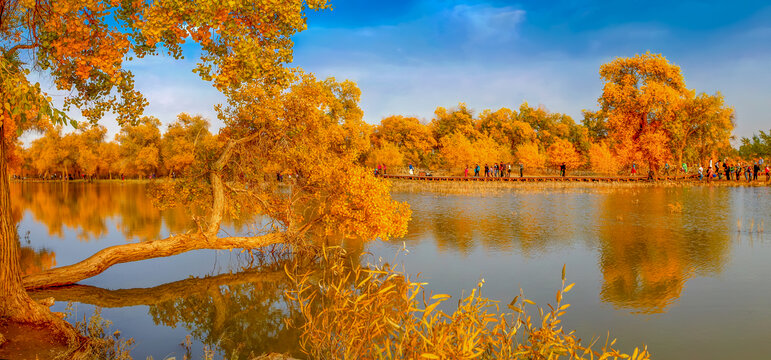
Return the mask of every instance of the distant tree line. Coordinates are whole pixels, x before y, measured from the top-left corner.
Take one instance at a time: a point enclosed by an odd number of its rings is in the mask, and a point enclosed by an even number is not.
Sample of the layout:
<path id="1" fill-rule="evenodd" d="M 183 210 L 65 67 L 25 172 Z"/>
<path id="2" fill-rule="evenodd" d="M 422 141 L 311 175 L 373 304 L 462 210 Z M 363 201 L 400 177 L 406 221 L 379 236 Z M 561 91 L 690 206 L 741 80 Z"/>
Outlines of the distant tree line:
<path id="1" fill-rule="evenodd" d="M 51 178 L 52 176 L 63 177 L 70 175 L 74 177 L 93 176 L 101 178 L 130 177 L 167 176 L 180 174 L 194 162 L 196 145 L 215 141 L 209 129 L 210 123 L 199 115 L 192 116 L 182 112 L 167 128 L 161 135 L 161 122 L 155 117 L 142 117 L 136 125 L 125 125 L 112 141 L 106 141 L 106 128 L 100 125 L 80 124 L 75 132 L 63 134 L 61 126 L 51 126 L 44 128 L 42 136 L 32 142 L 28 148 L 20 150 L 20 162 L 16 169 L 28 176 Z"/>
<path id="2" fill-rule="evenodd" d="M 530 174 L 558 168 L 563 162 L 568 169 L 577 169 L 600 174 L 625 174 L 634 164 L 637 168 L 659 171 L 668 163 L 671 169 L 679 169 L 681 164 L 706 164 L 711 160 L 746 161 L 771 156 L 771 135 L 762 131 L 750 139 L 744 137 L 738 150 L 730 145 L 734 125 L 734 110 L 725 104 L 722 94 L 706 94 L 687 89 L 679 67 L 671 64 L 661 55 L 642 54 L 631 58 L 619 58 L 601 67 L 600 73 L 604 86 L 597 111 L 584 110 L 579 124 L 569 115 L 549 111 L 543 106 L 534 107 L 526 102 L 515 108 L 488 109 L 476 113 L 462 102 L 453 108 L 438 107 L 429 121 L 402 115 L 387 116 L 378 125 L 366 125 L 358 130 L 365 132 L 366 150 L 358 160 L 371 168 L 383 164 L 393 172 L 402 172 L 410 163 L 419 170 L 461 172 L 466 168 L 503 163 L 517 167 L 521 163 Z M 161 121 L 152 117 L 144 117 L 136 125 L 125 125 L 113 141 L 106 141 L 106 129 L 99 125 L 92 126 L 84 123 L 73 133 L 63 134 L 60 125 L 43 128 L 43 135 L 25 149 L 18 148 L 17 159 L 10 159 L 15 171 L 29 176 L 48 177 L 69 174 L 111 178 L 122 175 L 128 177 L 168 176 L 181 174 L 194 162 L 196 145 L 215 141 L 209 130 L 209 122 L 201 116 L 182 113 L 161 134 Z M 277 172 L 296 170 L 276 168 Z"/>

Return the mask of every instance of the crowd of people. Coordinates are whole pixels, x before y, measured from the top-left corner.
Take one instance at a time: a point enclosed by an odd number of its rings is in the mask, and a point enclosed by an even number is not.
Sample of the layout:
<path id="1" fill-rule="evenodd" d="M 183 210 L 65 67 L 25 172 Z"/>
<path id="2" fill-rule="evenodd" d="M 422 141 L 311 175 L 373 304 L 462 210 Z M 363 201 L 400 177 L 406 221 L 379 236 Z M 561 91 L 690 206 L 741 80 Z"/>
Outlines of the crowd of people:
<path id="1" fill-rule="evenodd" d="M 715 162 L 711 161 L 707 167 L 696 165 L 690 168 L 696 170 L 695 174 L 689 172 L 688 164 L 683 163 L 678 174 L 672 173 L 669 163 L 665 164 L 661 170 L 661 175 L 668 176 L 676 175 L 695 176 L 701 181 L 705 179 L 710 180 L 732 180 L 739 181 L 743 177 L 746 182 L 757 181 L 759 175 L 765 175 L 767 181 L 771 181 L 771 166 L 764 163 L 763 158 L 756 161 L 744 163 L 740 161 L 730 165 L 726 160 Z M 481 164 L 476 164 L 472 167 L 465 166 L 463 177 L 512 177 L 512 168 L 518 171 L 519 177 L 524 177 L 524 165 L 521 163 L 514 165 L 510 163 Z M 375 176 L 387 175 L 387 167 L 384 163 L 375 168 Z M 563 162 L 559 167 L 560 176 L 566 176 L 567 165 Z M 638 174 L 638 166 L 633 163 L 630 168 L 630 172 L 633 177 Z M 413 176 L 416 170 L 413 164 L 408 164 L 408 173 Z M 651 169 L 648 173 L 648 178 L 652 180 L 656 173 Z"/>
<path id="2" fill-rule="evenodd" d="M 512 171 L 512 163 L 496 163 L 492 165 L 486 164 L 483 167 L 476 163 L 471 170 L 467 164 L 464 171 L 464 177 L 468 177 L 471 176 L 471 171 L 473 170 L 473 177 L 511 177 Z M 378 164 L 374 172 L 375 176 L 383 175 L 387 175 L 387 166 L 384 164 Z M 519 177 L 524 177 L 524 164 L 518 163 Z M 408 171 L 409 175 L 415 175 L 415 168 L 411 162 L 408 166 Z M 564 162 L 560 166 L 560 175 L 564 177 L 566 174 L 566 166 Z"/>
<path id="3" fill-rule="evenodd" d="M 697 171 L 699 181 L 704 181 L 706 176 L 707 181 L 715 180 L 729 180 L 740 181 L 743 175 L 745 181 L 749 182 L 758 180 L 758 174 L 765 174 L 766 181 L 771 181 L 771 168 L 768 164 L 764 164 L 763 158 L 753 163 L 743 163 L 740 161 L 734 164 L 730 164 L 725 161 L 710 162 L 706 169 L 700 164 Z M 687 167 L 683 163 L 683 167 L 687 173 Z"/>

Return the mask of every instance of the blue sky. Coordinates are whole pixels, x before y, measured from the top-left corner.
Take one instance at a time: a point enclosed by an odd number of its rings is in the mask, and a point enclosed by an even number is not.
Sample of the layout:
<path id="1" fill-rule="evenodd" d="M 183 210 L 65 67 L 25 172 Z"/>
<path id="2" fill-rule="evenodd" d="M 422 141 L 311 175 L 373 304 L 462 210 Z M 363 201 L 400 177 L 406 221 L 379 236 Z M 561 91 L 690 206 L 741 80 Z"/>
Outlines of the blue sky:
<path id="1" fill-rule="evenodd" d="M 399 1 L 331 0 L 333 10 L 308 13 L 308 29 L 295 37 L 294 65 L 323 77 L 332 76 L 357 82 L 362 91 L 361 105 L 367 122 L 374 123 L 391 114 L 411 115 L 430 120 L 437 106 L 453 107 L 462 101 L 475 110 L 505 107 L 516 108 L 524 101 L 570 115 L 579 123 L 581 109 L 596 109 L 602 85 L 598 73 L 600 65 L 616 57 L 629 56 L 648 51 L 662 54 L 681 67 L 689 88 L 708 93 L 721 91 L 737 113 L 736 136 L 748 136 L 757 131 L 771 129 L 771 3 L 760 1 L 635 1 L 613 2 L 580 0 L 552 1 L 479 1 L 427 0 Z M 138 86 L 151 102 L 147 112 L 169 124 L 179 112 L 199 113 L 210 118 L 216 129 L 221 125 L 214 117 L 213 105 L 225 99 L 191 72 L 195 59 L 191 58 L 178 62 L 159 57 L 131 64 Z M 114 121 L 104 121 L 112 135 L 118 130 Z"/>

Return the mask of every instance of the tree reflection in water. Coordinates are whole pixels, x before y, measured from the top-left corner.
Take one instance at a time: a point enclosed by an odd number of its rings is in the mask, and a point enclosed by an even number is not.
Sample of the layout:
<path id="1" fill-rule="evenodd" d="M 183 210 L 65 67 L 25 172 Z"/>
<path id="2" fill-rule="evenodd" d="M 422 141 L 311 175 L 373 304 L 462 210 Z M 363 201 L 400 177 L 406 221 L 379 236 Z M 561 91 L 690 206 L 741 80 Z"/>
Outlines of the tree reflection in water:
<path id="1" fill-rule="evenodd" d="M 406 240 L 411 245 L 426 239 L 434 239 L 438 251 L 469 254 L 478 249 L 503 253 L 516 252 L 528 257 L 570 247 L 578 243 L 597 249 L 602 280 L 600 299 L 621 309 L 644 313 L 664 313 L 682 294 L 686 281 L 693 276 L 719 273 L 726 264 L 731 245 L 728 233 L 732 220 L 725 206 L 732 203 L 729 191 L 693 191 L 687 188 L 661 188 L 591 188 L 587 189 L 513 190 L 511 195 L 489 196 L 450 196 L 442 197 L 415 195 L 409 199 L 414 214 Z M 681 207 L 669 207 L 679 202 Z"/>
<path id="2" fill-rule="evenodd" d="M 680 297 L 687 280 L 695 275 L 715 274 L 721 271 L 727 260 L 730 247 L 728 216 L 716 217 L 713 206 L 723 206 L 729 201 L 727 192 L 717 192 L 705 197 L 689 196 L 690 192 L 678 191 L 671 193 L 672 189 L 660 188 L 642 192 L 634 189 L 617 191 L 603 200 L 599 234 L 600 238 L 600 266 L 603 277 L 601 299 L 617 307 L 643 313 L 662 313 Z M 671 211 L 668 205 L 673 202 L 681 202 L 683 211 Z"/>
<path id="3" fill-rule="evenodd" d="M 108 221 L 113 220 L 127 241 L 134 239 L 145 241 L 161 239 L 163 230 L 172 233 L 181 233 L 194 228 L 194 222 L 189 211 L 182 207 L 159 210 L 153 203 L 153 198 L 148 192 L 148 186 L 144 184 L 113 182 L 104 183 L 60 182 L 25 182 L 15 183 L 10 187 L 14 220 L 18 222 L 25 211 L 29 211 L 37 223 L 45 224 L 49 235 L 63 238 L 65 228 L 76 230 L 79 241 L 93 241 L 107 235 L 109 231 Z M 236 231 L 240 231 L 255 219 L 248 218 L 236 219 L 226 217 L 222 224 L 235 227 Z"/>
<path id="4" fill-rule="evenodd" d="M 147 306 L 155 324 L 173 327 L 181 326 L 187 329 L 196 340 L 218 351 L 228 359 L 247 359 L 257 355 L 272 352 L 297 354 L 298 329 L 286 325 L 286 321 L 300 321 L 300 316 L 289 307 L 285 300 L 284 293 L 290 285 L 283 266 L 293 266 L 290 260 L 277 260 L 267 265 L 248 268 L 239 272 L 186 279 L 149 288 L 110 290 L 92 286 L 77 285 L 33 291 L 31 295 L 35 299 L 54 298 L 58 301 L 71 301 L 106 308 L 113 308 L 143 305 Z"/>
<path id="5" fill-rule="evenodd" d="M 52 267 L 56 266 L 56 256 L 55 252 L 44 248 L 42 249 L 36 249 L 26 246 L 21 246 L 20 250 L 20 264 L 22 271 L 22 276 L 29 274 L 35 273 L 52 268 Z"/>

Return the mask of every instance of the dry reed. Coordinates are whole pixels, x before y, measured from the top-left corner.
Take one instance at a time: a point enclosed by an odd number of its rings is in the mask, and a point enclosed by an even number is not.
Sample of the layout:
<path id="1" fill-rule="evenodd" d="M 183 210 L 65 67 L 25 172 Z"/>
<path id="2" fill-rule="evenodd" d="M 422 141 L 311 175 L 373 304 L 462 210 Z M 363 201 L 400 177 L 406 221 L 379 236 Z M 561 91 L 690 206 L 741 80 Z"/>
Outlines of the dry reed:
<path id="1" fill-rule="evenodd" d="M 556 293 L 555 304 L 544 308 L 536 308 L 536 316 L 529 315 L 534 302 L 525 298 L 521 293 L 503 308 L 512 311 L 501 313 L 501 303 L 482 297 L 483 278 L 467 296 L 461 296 L 454 311 L 445 313 L 440 306 L 452 296 L 443 294 L 427 294 L 424 289 L 425 283 L 412 281 L 407 274 L 388 265 L 362 267 L 356 263 L 347 264 L 343 261 L 331 260 L 326 264 L 324 273 L 295 273 L 287 268 L 287 274 L 294 284 L 294 289 L 287 292 L 287 296 L 304 317 L 304 323 L 298 326 L 302 332 L 300 344 L 302 350 L 309 358 L 330 359 L 595 359 L 650 359 L 646 348 L 635 348 L 631 354 L 623 354 L 613 348 L 616 340 L 607 339 L 598 351 L 591 348 L 600 340 L 594 339 L 586 346 L 573 331 L 566 332 L 561 324 L 561 318 L 570 304 L 563 304 L 563 296 L 570 291 L 574 284 L 566 285 L 564 266 L 562 273 L 562 285 Z"/>

